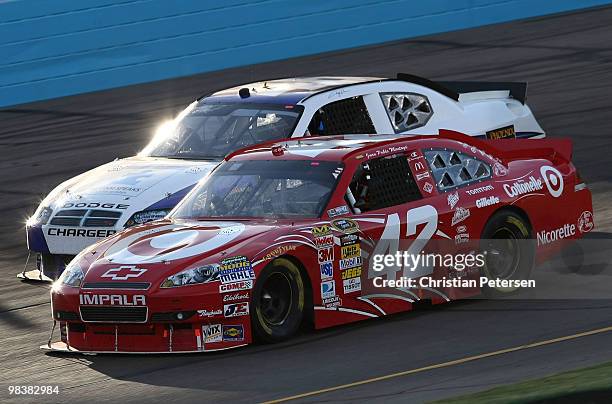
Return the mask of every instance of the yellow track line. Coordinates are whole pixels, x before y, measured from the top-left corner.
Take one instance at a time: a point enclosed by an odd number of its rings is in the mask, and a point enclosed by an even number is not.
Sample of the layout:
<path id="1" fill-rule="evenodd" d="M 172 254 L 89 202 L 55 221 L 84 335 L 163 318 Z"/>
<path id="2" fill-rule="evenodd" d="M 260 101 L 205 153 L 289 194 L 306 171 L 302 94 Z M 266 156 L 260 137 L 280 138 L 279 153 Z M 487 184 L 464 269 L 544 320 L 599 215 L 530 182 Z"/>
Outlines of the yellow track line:
<path id="1" fill-rule="evenodd" d="M 448 367 L 490 357 L 532 348 L 543 346 L 588 336 L 612 331 L 612 326 L 606 327 L 575 334 L 513 347 L 500 350 L 459 359 L 442 363 L 404 371 L 350 383 L 331 387 L 265 402 L 264 404 L 268 404 L 284 402 L 308 397 L 367 384 L 417 373 L 430 370 Z"/>

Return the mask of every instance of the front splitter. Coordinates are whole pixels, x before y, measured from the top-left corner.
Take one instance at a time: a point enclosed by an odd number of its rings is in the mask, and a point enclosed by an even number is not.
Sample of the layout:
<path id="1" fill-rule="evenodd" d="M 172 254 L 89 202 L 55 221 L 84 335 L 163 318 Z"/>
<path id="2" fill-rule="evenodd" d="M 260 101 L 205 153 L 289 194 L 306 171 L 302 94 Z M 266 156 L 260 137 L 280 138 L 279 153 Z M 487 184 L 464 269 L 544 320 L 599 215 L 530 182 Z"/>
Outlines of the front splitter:
<path id="1" fill-rule="evenodd" d="M 201 350 L 179 351 L 157 351 L 147 352 L 125 351 L 116 351 L 112 350 L 108 351 L 82 351 L 69 346 L 65 343 L 61 341 L 57 341 L 49 344 L 40 345 L 40 349 L 50 352 L 57 352 L 69 354 L 91 355 L 102 354 L 111 354 L 134 355 L 170 354 L 184 354 L 203 353 L 223 351 L 246 346 L 249 344 L 243 344 L 224 348 Z"/>

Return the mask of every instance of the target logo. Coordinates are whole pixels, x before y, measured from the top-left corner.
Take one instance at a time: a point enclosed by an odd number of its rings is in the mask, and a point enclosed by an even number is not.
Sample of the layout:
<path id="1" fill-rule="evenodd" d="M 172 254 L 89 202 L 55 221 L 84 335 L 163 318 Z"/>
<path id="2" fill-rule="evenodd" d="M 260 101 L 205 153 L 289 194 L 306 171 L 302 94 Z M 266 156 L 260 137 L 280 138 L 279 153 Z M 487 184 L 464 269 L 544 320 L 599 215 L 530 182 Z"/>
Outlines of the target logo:
<path id="1" fill-rule="evenodd" d="M 562 194 L 564 186 L 563 177 L 561 173 L 555 168 L 550 166 L 542 166 L 540 169 L 541 176 L 543 177 L 544 181 L 549 192 L 553 197 L 557 198 Z"/>
<path id="2" fill-rule="evenodd" d="M 133 234 L 121 239 L 110 247 L 104 255 L 115 263 L 128 264 L 154 263 L 182 259 L 205 253 L 225 245 L 238 237 L 244 232 L 245 227 L 243 223 L 215 222 L 204 225 L 196 226 L 166 225 Z"/>

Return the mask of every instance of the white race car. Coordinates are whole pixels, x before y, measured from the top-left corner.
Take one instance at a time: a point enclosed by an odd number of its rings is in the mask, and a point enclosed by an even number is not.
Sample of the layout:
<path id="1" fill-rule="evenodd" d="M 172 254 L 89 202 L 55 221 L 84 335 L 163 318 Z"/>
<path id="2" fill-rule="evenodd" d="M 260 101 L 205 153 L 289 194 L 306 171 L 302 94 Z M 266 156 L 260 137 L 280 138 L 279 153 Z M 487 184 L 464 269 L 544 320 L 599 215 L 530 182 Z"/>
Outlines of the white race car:
<path id="1" fill-rule="evenodd" d="M 525 103 L 526 83 L 456 82 L 436 82 L 406 74 L 398 74 L 396 79 L 356 77 L 320 77 L 283 79 L 247 84 L 217 92 L 194 101 L 172 121 L 161 126 L 150 143 L 136 156 L 113 161 L 66 181 L 55 188 L 42 202 L 25 226 L 29 251 L 37 254 L 36 279 L 56 278 L 69 260 L 84 248 L 127 227 L 163 218 L 190 189 L 229 153 L 245 146 L 290 137 L 345 134 L 385 134 L 410 135 L 438 133 L 439 129 L 450 129 L 489 139 L 510 138 L 540 138 L 546 135 Z M 24 271 L 19 277 L 31 278 L 32 274 Z"/>

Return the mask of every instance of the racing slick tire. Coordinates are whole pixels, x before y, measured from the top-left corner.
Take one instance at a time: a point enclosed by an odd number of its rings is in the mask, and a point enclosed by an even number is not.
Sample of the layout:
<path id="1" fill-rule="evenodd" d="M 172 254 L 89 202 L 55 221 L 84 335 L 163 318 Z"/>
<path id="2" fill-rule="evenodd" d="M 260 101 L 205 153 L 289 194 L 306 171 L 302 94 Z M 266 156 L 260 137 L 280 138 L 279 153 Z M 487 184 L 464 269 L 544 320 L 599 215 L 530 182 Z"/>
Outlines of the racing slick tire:
<path id="1" fill-rule="evenodd" d="M 483 229 L 481 240 L 481 251 L 485 251 L 485 263 L 480 274 L 490 279 L 517 280 L 528 280 L 535 263 L 535 242 L 532 238 L 531 226 L 523 216 L 511 210 L 502 210 L 493 214 Z M 499 297 L 517 291 L 518 287 L 492 287 L 487 285 L 482 289 L 486 297 Z"/>
<path id="2" fill-rule="evenodd" d="M 251 305 L 251 321 L 254 338 L 258 341 L 268 343 L 278 342 L 289 338 L 300 328 L 304 314 L 306 288 L 299 269 L 293 262 L 285 258 L 277 258 L 268 265 L 259 275 L 253 291 Z"/>

